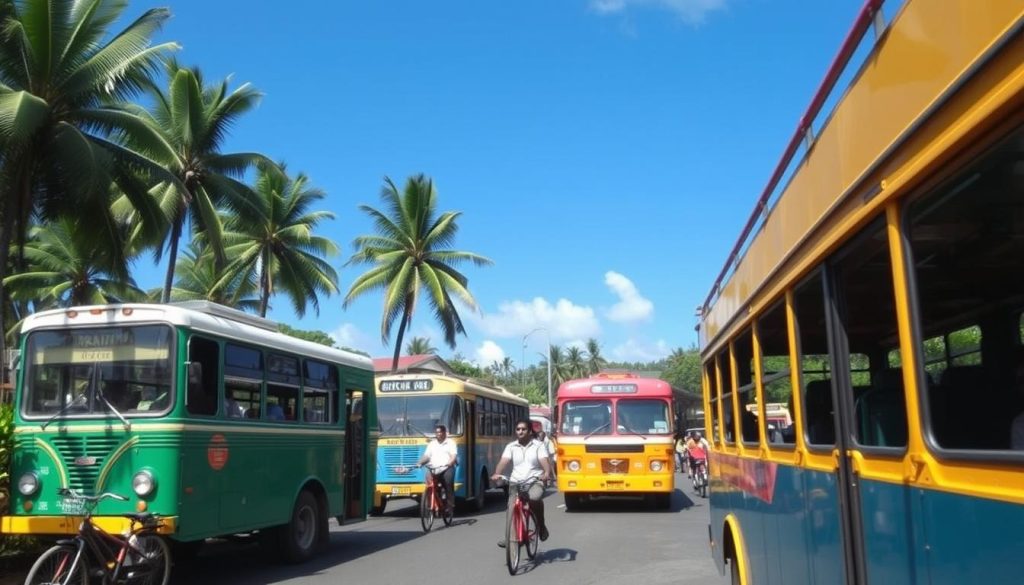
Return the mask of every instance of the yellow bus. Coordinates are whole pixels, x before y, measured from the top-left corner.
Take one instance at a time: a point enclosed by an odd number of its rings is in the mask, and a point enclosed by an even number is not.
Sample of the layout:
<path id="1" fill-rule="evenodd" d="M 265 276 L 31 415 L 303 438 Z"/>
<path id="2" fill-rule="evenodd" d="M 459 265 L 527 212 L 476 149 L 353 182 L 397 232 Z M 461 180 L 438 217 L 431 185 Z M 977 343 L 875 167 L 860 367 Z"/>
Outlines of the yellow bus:
<path id="1" fill-rule="evenodd" d="M 377 454 L 376 486 L 371 514 L 381 515 L 389 500 L 407 498 L 419 499 L 424 490 L 424 470 L 415 467 L 434 434 L 435 425 L 442 424 L 447 427 L 449 436 L 456 444 L 458 453 L 454 479 L 456 498 L 481 510 L 485 501 L 485 491 L 490 488 L 490 478 L 505 446 L 510 440 L 516 420 L 527 418 L 529 404 L 526 399 L 482 381 L 432 370 L 376 377 L 378 427 L 380 432 Z"/>
<path id="2" fill-rule="evenodd" d="M 565 382 L 558 389 L 557 479 L 559 489 L 563 494 L 567 511 L 578 509 L 583 498 L 598 495 L 643 495 L 656 507 L 666 509 L 670 507 L 670 497 L 673 490 L 674 458 L 673 438 L 674 396 L 672 387 L 663 380 L 637 377 L 633 374 L 599 374 L 593 377 Z"/>
<path id="3" fill-rule="evenodd" d="M 908 584 L 1020 583 L 1020 554 L 1024 547 L 1024 145 L 1024 3 L 1020 0 L 908 0 L 886 24 L 878 0 L 868 1 L 702 307 L 699 330 L 710 455 L 711 550 L 718 567 L 737 584 Z M 770 436 L 764 411 L 752 415 L 745 404 L 789 403 L 795 424 Z M 867 54 L 847 86 L 833 90 L 854 54 Z M 820 112 L 831 91 L 840 96 L 831 112 Z"/>

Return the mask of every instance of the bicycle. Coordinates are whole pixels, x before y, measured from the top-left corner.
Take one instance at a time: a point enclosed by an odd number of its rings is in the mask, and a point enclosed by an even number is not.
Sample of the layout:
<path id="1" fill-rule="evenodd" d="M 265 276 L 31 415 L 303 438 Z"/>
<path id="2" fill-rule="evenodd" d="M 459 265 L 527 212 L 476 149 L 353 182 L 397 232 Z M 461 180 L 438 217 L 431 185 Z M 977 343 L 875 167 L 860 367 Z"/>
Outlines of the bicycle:
<path id="1" fill-rule="evenodd" d="M 58 493 L 65 499 L 80 502 L 85 513 L 77 533 L 72 539 L 60 540 L 37 559 L 26 576 L 25 585 L 87 585 L 91 579 L 98 579 L 105 585 L 168 585 L 171 568 L 171 555 L 168 543 L 155 532 L 160 525 L 160 516 L 148 513 L 122 514 L 131 521 L 127 534 L 117 535 L 107 532 L 93 522 L 92 513 L 97 504 L 104 499 L 128 501 L 126 497 L 111 493 L 88 496 L 63 487 Z"/>
<path id="2" fill-rule="evenodd" d="M 692 481 L 695 493 L 697 493 L 702 497 L 706 497 L 706 493 L 708 481 L 706 459 L 702 458 L 695 458 L 694 460 Z"/>
<path id="3" fill-rule="evenodd" d="M 441 518 L 445 526 L 451 526 L 453 522 L 453 510 L 447 507 L 447 488 L 439 476 L 447 470 L 447 466 L 434 467 L 427 465 L 425 490 L 420 500 L 420 509 L 421 523 L 425 533 L 429 533 L 436 518 Z"/>
<path id="4" fill-rule="evenodd" d="M 535 559 L 538 551 L 540 535 L 536 518 L 530 506 L 529 491 L 533 484 L 540 480 L 536 479 L 521 483 L 510 483 L 508 476 L 499 476 L 502 480 L 509 483 L 509 490 L 515 489 L 517 493 L 511 514 L 507 516 L 505 548 L 507 567 L 510 575 L 516 575 L 521 559 L 521 548 L 525 548 L 527 557 L 531 561 Z"/>

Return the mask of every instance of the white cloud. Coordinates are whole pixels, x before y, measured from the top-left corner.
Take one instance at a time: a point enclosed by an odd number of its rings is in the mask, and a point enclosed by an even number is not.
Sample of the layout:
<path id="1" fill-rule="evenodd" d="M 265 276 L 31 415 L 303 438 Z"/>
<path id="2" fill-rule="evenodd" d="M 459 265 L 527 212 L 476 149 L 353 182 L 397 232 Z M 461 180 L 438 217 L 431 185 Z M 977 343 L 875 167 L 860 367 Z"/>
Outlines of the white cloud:
<path id="1" fill-rule="evenodd" d="M 632 338 L 628 338 L 625 342 L 614 347 L 610 353 L 611 359 L 615 361 L 640 362 L 647 362 L 659 360 L 667 356 L 671 353 L 672 349 L 666 341 L 660 339 L 652 343 Z"/>
<path id="2" fill-rule="evenodd" d="M 344 323 L 328 334 L 334 339 L 338 346 L 363 349 L 364 348 L 375 347 L 379 345 L 379 340 L 372 340 L 352 323 Z"/>
<path id="3" fill-rule="evenodd" d="M 590 7 L 596 12 L 603 14 L 611 14 L 623 12 L 632 6 L 652 6 L 669 10 L 677 14 L 683 21 L 693 24 L 702 23 L 708 13 L 726 8 L 727 0 L 591 0 Z"/>
<path id="4" fill-rule="evenodd" d="M 646 321 L 650 319 L 654 310 L 653 303 L 641 295 L 632 281 L 617 272 L 609 271 L 605 275 L 605 283 L 620 300 L 607 311 L 608 318 L 613 321 L 626 323 L 640 321 Z"/>
<path id="5" fill-rule="evenodd" d="M 475 350 L 476 362 L 479 367 L 486 367 L 490 365 L 494 362 L 501 362 L 505 357 L 505 353 L 503 349 L 494 342 L 490 340 L 485 340 L 482 345 Z"/>
<path id="6" fill-rule="evenodd" d="M 486 334 L 501 338 L 509 338 L 520 337 L 537 328 L 546 328 L 554 344 L 560 340 L 593 337 L 599 334 L 600 326 L 592 308 L 577 305 L 566 299 L 560 299 L 553 305 L 543 298 L 537 297 L 530 301 L 508 301 L 500 304 L 496 313 L 485 313 L 477 318 L 479 326 Z"/>

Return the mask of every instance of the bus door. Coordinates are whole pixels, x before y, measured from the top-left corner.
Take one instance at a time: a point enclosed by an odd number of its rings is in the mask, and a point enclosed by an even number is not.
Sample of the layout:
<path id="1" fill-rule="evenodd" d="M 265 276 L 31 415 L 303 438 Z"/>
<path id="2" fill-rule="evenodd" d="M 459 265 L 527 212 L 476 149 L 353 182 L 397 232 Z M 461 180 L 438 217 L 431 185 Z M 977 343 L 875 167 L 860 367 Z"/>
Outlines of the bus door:
<path id="1" fill-rule="evenodd" d="M 363 399 L 363 391 L 347 389 L 345 399 L 345 417 L 346 423 L 344 465 L 344 522 L 364 520 L 366 515 L 366 493 L 364 480 L 366 447 L 365 442 L 365 426 L 367 422 L 367 409 L 368 401 Z"/>

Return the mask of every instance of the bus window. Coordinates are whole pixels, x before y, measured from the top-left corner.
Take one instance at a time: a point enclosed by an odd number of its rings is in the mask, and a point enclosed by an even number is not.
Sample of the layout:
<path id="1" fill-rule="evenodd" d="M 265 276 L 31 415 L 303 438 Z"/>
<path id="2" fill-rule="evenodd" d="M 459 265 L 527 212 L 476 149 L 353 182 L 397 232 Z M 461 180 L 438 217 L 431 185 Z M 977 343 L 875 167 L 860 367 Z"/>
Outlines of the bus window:
<path id="1" fill-rule="evenodd" d="M 737 371 L 737 387 L 739 406 L 740 437 L 745 444 L 755 444 L 759 442 L 758 420 L 760 413 L 759 405 L 757 399 L 754 377 L 753 342 L 752 329 L 749 328 L 741 332 L 733 345 L 733 349 Z"/>
<path id="2" fill-rule="evenodd" d="M 761 352 L 761 381 L 765 406 L 765 423 L 766 437 L 770 443 L 795 444 L 795 434 L 791 414 L 793 410 L 793 398 L 789 359 L 789 347 L 784 302 L 779 302 L 765 312 L 757 323 L 757 335 Z"/>
<path id="3" fill-rule="evenodd" d="M 572 400 L 564 403 L 563 408 L 562 422 L 560 433 L 567 436 L 574 435 L 606 435 L 612 433 L 611 402 L 607 400 Z"/>
<path id="4" fill-rule="evenodd" d="M 707 437 L 708 441 L 712 443 L 719 442 L 720 440 L 718 431 L 719 427 L 719 412 L 718 408 L 719 398 L 719 388 L 716 377 L 715 367 L 713 362 L 708 362 L 705 366 L 705 371 L 704 373 L 709 391 L 707 395 L 709 396 L 709 405 L 711 420 L 711 436 Z"/>
<path id="5" fill-rule="evenodd" d="M 228 418 L 259 418 L 263 377 L 263 355 L 259 350 L 229 343 L 225 347 L 225 369 L 224 384 L 225 388 L 224 411 L 224 416 Z"/>
<path id="6" fill-rule="evenodd" d="M 716 360 L 718 379 L 721 391 L 722 427 L 722 435 L 724 443 L 730 444 L 735 442 L 734 431 L 734 413 L 733 406 L 732 377 L 731 370 L 729 366 L 729 350 L 727 346 L 716 356 Z"/>
<path id="7" fill-rule="evenodd" d="M 931 437 L 940 448 L 964 450 L 1011 450 L 1014 418 L 1024 411 L 1024 388 L 1019 387 L 1016 374 L 1022 358 L 1019 313 L 1024 292 L 1024 282 L 1020 277 L 1020 259 L 1024 257 L 1024 183 L 1020 181 L 1020 149 L 1024 139 L 1024 129 L 1018 127 L 1003 141 L 981 155 L 957 175 L 908 204 L 904 217 L 910 256 L 921 338 L 944 337 L 949 360 L 947 368 L 923 392 L 924 411 Z M 929 351 L 927 342 L 917 350 L 927 356 Z"/>
<path id="8" fill-rule="evenodd" d="M 207 339 L 193 336 L 189 342 L 189 362 L 201 365 L 202 374 L 198 384 L 187 383 L 186 408 L 190 415 L 212 416 L 216 414 L 217 410 L 218 383 L 220 359 L 219 358 L 220 350 L 218 342 Z"/>
<path id="9" fill-rule="evenodd" d="M 324 363 L 310 360 L 305 360 L 304 364 L 303 391 L 303 408 L 308 410 L 312 416 L 308 417 L 309 422 L 332 424 L 337 423 L 337 414 L 338 374 L 337 369 Z"/>
<path id="10" fill-rule="evenodd" d="M 906 447 L 908 437 L 905 395 L 902 370 L 883 367 L 881 358 L 871 365 L 870 355 L 884 356 L 898 336 L 898 330 L 889 246 L 884 221 L 880 218 L 865 229 L 838 254 L 834 264 L 836 295 L 840 308 L 841 330 L 846 336 L 848 378 L 853 397 L 854 416 L 852 434 L 860 445 L 886 447 Z"/>
<path id="11" fill-rule="evenodd" d="M 288 413 L 296 413 L 300 381 L 298 359 L 293 357 L 270 353 L 267 357 L 267 407 L 266 418 L 270 420 L 288 420 Z M 256 412 L 248 418 L 260 418 Z M 304 404 L 304 408 L 310 408 Z M 309 420 L 308 415 L 305 420 Z"/>
<path id="12" fill-rule="evenodd" d="M 835 432 L 830 370 L 824 308 L 824 293 L 820 271 L 816 273 L 795 289 L 794 308 L 800 355 L 801 380 L 803 384 L 802 403 L 804 407 L 803 430 L 808 445 L 833 446 L 835 442 Z"/>

